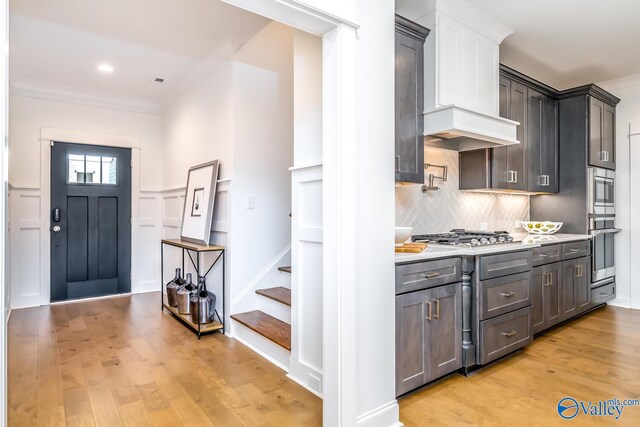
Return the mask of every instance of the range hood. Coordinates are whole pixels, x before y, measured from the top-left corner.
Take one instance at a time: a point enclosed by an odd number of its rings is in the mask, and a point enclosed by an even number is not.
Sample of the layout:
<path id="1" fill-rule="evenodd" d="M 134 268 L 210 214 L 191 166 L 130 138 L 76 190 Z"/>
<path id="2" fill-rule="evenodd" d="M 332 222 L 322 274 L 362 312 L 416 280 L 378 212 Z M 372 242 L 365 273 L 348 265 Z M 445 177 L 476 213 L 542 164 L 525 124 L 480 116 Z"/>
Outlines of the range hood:
<path id="1" fill-rule="evenodd" d="M 397 13 L 432 30 L 425 44 L 425 99 L 424 128 L 426 145 L 458 151 L 462 151 L 518 144 L 516 129 L 519 123 L 499 116 L 499 45 L 512 31 L 463 0 L 415 0 L 399 9 Z"/>

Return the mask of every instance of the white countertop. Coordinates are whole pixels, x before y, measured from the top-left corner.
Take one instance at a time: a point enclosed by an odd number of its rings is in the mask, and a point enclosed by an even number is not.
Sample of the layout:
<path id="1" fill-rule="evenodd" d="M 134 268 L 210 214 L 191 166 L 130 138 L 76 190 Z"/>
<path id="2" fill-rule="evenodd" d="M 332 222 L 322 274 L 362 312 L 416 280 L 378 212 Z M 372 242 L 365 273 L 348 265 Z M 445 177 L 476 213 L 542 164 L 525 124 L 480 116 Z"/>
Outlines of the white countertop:
<path id="1" fill-rule="evenodd" d="M 517 242 L 513 243 L 483 246 L 476 247 L 429 244 L 428 248 L 420 253 L 396 253 L 396 264 L 426 260 L 444 258 L 448 258 L 462 256 L 475 256 L 499 253 L 511 252 L 529 249 L 545 245 L 565 243 L 576 241 L 592 239 L 590 235 L 574 234 L 534 235 L 526 233 L 514 233 L 512 235 Z"/>

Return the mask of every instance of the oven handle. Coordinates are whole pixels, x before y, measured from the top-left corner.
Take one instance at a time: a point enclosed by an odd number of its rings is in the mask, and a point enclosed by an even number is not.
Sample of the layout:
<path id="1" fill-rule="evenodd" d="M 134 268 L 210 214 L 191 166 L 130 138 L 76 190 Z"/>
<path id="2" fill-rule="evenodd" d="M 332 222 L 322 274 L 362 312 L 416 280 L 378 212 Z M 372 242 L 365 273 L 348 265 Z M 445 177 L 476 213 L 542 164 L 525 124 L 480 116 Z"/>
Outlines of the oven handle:
<path id="1" fill-rule="evenodd" d="M 592 238 L 602 234 L 608 234 L 617 233 L 622 231 L 622 229 L 606 229 L 604 230 L 595 230 L 591 231 Z"/>

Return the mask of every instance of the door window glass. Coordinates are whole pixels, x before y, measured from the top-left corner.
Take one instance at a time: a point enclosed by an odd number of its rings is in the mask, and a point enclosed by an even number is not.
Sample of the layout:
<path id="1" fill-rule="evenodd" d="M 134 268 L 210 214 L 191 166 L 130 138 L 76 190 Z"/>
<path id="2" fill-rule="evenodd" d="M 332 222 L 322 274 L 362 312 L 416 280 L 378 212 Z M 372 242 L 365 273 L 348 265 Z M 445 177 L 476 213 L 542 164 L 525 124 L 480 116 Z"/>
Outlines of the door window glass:
<path id="1" fill-rule="evenodd" d="M 68 178 L 67 182 L 70 184 L 86 184 L 113 185 L 117 185 L 117 157 L 111 156 L 103 156 L 72 154 L 68 154 L 67 164 L 68 168 Z"/>
<path id="2" fill-rule="evenodd" d="M 85 183 L 85 170 L 84 157 L 83 155 L 69 154 L 68 157 L 68 183 Z"/>
<path id="3" fill-rule="evenodd" d="M 102 164 L 102 173 L 101 184 L 116 184 L 117 162 L 117 157 L 105 157 L 107 156 L 101 158 Z"/>

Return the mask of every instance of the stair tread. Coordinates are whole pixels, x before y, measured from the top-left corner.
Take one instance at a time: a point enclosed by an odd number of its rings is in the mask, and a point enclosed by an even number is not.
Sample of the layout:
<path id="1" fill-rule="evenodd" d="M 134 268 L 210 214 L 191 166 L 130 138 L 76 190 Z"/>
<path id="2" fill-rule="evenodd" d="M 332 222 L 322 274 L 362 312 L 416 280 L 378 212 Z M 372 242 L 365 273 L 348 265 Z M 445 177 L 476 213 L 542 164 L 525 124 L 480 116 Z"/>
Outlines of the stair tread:
<path id="1" fill-rule="evenodd" d="M 230 317 L 235 320 L 284 348 L 291 351 L 291 325 L 282 321 L 259 310 L 255 310 L 249 312 L 234 314 Z"/>
<path id="2" fill-rule="evenodd" d="M 291 290 L 282 286 L 278 286 L 278 287 L 263 289 L 256 290 L 256 293 L 291 307 Z"/>
<path id="3" fill-rule="evenodd" d="M 278 270 L 282 272 L 291 273 L 292 269 L 291 271 L 291 266 L 287 266 L 283 267 L 279 267 Z"/>

